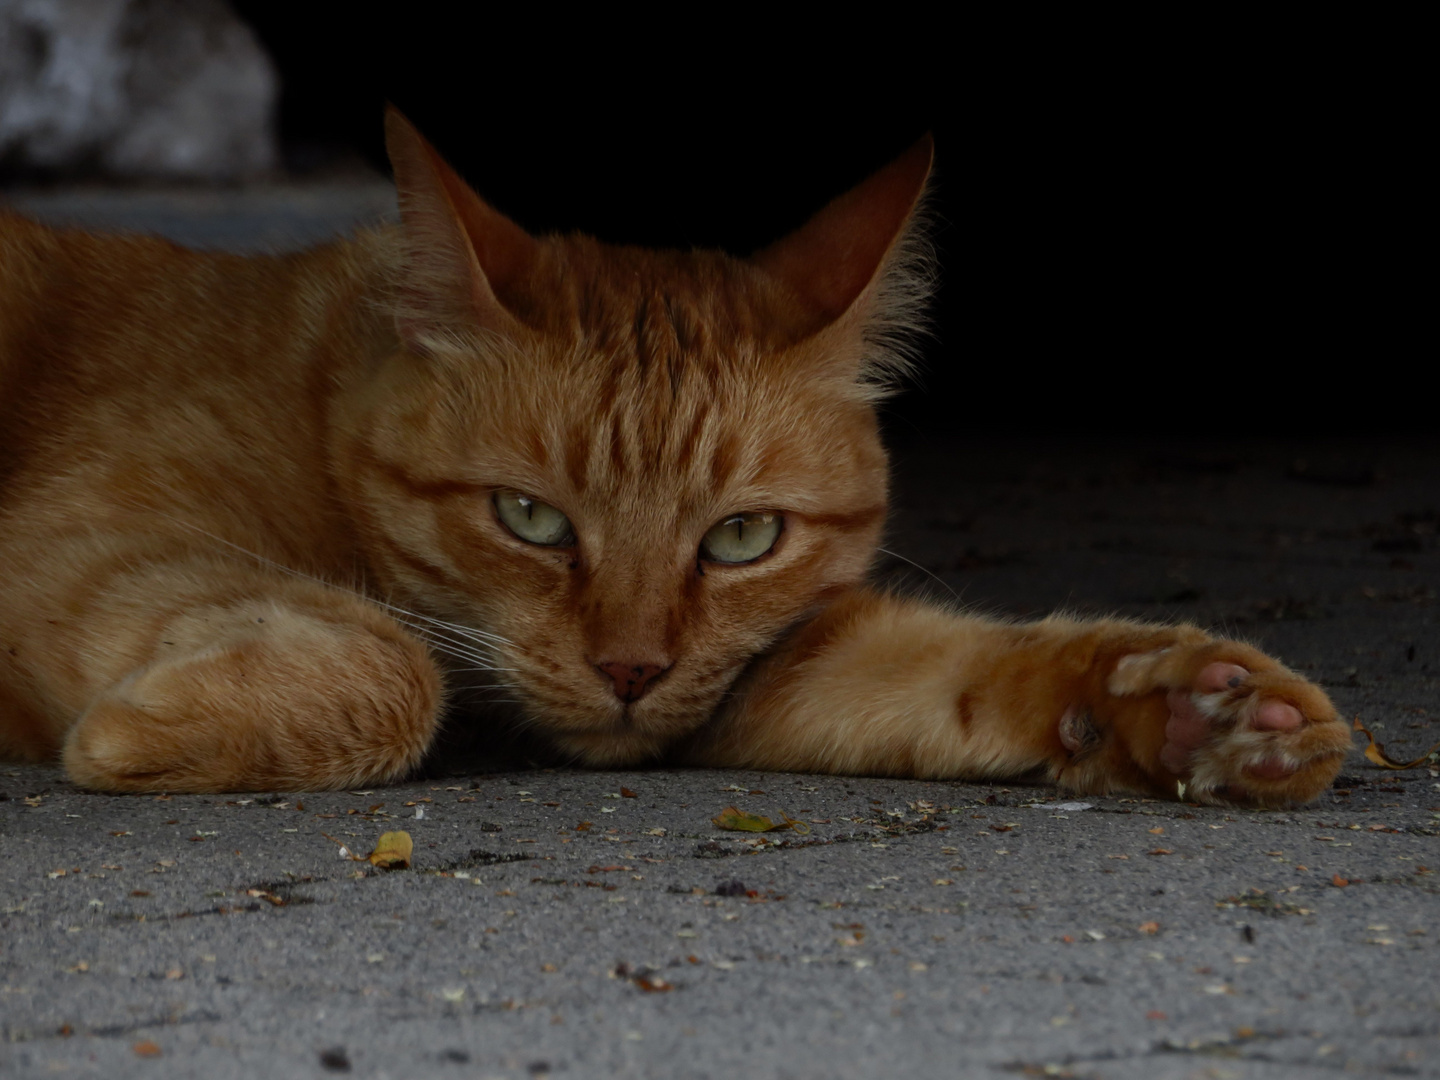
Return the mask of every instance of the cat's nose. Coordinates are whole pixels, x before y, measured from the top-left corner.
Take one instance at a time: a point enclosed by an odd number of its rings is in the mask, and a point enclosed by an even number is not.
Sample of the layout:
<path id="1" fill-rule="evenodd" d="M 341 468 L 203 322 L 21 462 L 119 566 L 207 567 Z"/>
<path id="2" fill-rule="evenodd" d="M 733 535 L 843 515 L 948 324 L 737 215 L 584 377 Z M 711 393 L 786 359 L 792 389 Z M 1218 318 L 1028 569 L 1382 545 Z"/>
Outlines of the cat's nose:
<path id="1" fill-rule="evenodd" d="M 613 692 L 622 701 L 628 703 L 638 700 L 643 696 L 652 682 L 666 671 L 669 667 L 656 664 L 631 661 L 614 661 L 595 665 L 598 671 L 613 682 Z"/>

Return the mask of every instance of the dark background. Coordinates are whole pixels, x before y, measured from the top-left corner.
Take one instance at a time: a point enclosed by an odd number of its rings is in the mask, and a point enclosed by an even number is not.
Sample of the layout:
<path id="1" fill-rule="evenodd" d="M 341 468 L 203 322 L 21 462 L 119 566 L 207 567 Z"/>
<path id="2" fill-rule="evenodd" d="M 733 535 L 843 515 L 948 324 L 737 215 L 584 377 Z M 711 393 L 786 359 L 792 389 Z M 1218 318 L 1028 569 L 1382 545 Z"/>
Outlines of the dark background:
<path id="1" fill-rule="evenodd" d="M 579 229 L 613 241 L 672 246 L 716 246 L 744 254 L 776 238 L 930 130 L 938 140 L 937 241 L 944 274 L 927 369 L 918 385 L 889 407 L 892 428 L 1092 433 L 1333 432 L 1431 429 L 1434 412 L 1413 383 L 1434 347 L 1412 333 L 1420 295 L 1406 252 L 1417 246 L 1422 169 L 1410 70 L 1372 41 L 1347 40 L 1344 26 L 1065 24 L 973 18 L 945 35 L 904 14 L 841 26 L 774 27 L 762 11 L 686 15 L 687 24 L 652 21 L 629 28 L 565 21 L 483 22 L 461 6 L 376 5 L 342 22 L 295 22 L 295 5 L 238 3 L 283 72 L 282 130 L 288 167 L 304 174 L 356 155 L 384 168 L 380 115 L 386 99 L 398 104 L 486 198 L 532 231 Z"/>

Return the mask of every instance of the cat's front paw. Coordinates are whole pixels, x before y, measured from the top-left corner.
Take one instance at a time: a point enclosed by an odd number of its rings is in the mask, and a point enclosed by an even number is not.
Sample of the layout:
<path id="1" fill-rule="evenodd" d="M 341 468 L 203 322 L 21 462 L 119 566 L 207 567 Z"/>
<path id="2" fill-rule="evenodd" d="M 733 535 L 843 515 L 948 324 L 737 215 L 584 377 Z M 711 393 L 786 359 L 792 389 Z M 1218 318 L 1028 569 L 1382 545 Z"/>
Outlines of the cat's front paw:
<path id="1" fill-rule="evenodd" d="M 442 686 L 439 672 L 423 645 L 380 617 L 360 609 L 371 625 L 330 621 L 270 602 L 262 616 L 208 645 L 142 667 L 99 695 L 70 730 L 62 753 L 68 775 L 81 787 L 110 792 L 206 792 L 335 789 L 392 781 L 417 765 L 434 735 Z"/>
<path id="2" fill-rule="evenodd" d="M 1187 645 L 1123 657 L 1109 679 L 1109 692 L 1122 697 L 1162 694 L 1168 711 L 1163 729 L 1146 740 L 1155 759 L 1150 764 L 1162 786 L 1173 781 L 1181 798 L 1276 805 L 1311 801 L 1331 784 L 1351 746 L 1350 734 L 1323 690 L 1256 650 L 1233 642 L 1212 642 L 1199 647 Z"/>

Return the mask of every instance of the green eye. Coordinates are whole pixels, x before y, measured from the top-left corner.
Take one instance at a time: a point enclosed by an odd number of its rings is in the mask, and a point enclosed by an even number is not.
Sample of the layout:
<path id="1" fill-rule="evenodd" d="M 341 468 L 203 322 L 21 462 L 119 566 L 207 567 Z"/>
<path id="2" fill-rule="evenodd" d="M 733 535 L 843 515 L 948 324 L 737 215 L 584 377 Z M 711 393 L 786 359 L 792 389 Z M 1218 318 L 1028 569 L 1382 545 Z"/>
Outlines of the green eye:
<path id="1" fill-rule="evenodd" d="M 495 492 L 494 503 L 497 515 L 503 524 L 519 538 L 533 544 L 544 546 L 572 546 L 575 542 L 574 531 L 567 517 L 553 507 L 512 490 Z"/>
<path id="2" fill-rule="evenodd" d="M 734 564 L 750 562 L 769 552 L 779 537 L 784 520 L 779 514 L 754 512 L 733 515 L 711 527 L 704 536 L 700 548 L 701 557 L 714 562 Z"/>

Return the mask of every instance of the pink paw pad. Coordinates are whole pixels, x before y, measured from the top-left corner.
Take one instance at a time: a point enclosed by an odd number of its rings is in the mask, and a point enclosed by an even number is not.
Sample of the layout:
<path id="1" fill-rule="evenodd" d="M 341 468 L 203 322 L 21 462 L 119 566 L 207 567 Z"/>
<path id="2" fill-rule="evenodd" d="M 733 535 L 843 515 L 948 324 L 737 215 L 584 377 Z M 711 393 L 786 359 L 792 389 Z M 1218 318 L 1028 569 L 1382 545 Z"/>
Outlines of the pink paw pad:
<path id="1" fill-rule="evenodd" d="M 1167 700 L 1171 713 L 1166 725 L 1166 743 L 1160 754 L 1161 764 L 1176 774 L 1186 772 L 1191 756 L 1210 737 L 1212 721 L 1194 701 L 1194 694 L 1220 694 L 1240 687 L 1249 675 L 1248 670 L 1236 664 L 1217 662 L 1208 665 L 1200 671 L 1195 680 L 1193 693 L 1177 690 L 1170 691 Z M 1302 726 L 1304 718 L 1298 709 L 1284 701 L 1267 700 L 1260 703 L 1248 725 L 1255 731 L 1291 732 Z M 1248 767 L 1245 772 L 1260 779 L 1280 779 L 1295 771 L 1296 767 L 1276 756 Z"/>
<path id="2" fill-rule="evenodd" d="M 1293 705 L 1279 701 L 1267 701 L 1261 705 L 1251 723 L 1252 727 L 1258 730 L 1292 731 L 1299 728 L 1304 722 L 1302 715 Z"/>

